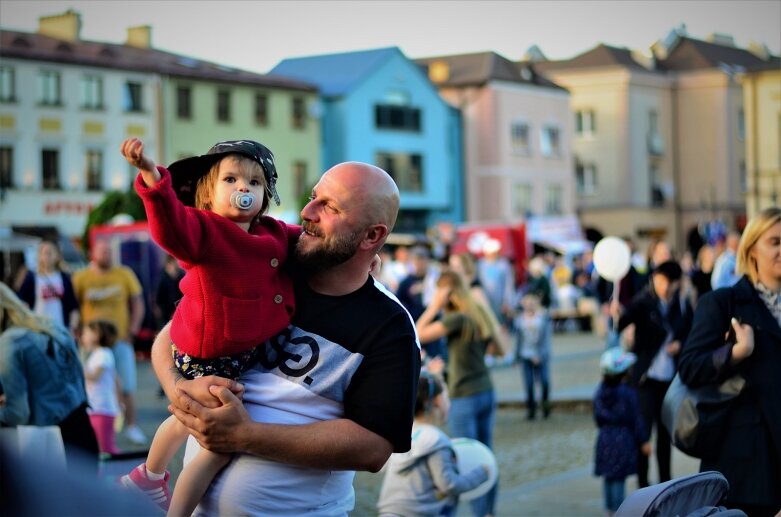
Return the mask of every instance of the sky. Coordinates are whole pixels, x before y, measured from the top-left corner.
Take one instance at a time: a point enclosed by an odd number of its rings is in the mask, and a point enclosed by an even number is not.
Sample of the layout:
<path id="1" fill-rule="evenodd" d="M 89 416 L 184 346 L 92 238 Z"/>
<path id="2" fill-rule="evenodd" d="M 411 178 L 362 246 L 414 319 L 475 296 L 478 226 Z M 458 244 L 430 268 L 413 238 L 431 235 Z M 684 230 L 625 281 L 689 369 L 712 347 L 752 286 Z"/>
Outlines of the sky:
<path id="1" fill-rule="evenodd" d="M 283 1 L 261 0 L 251 1 L 163 0 L 145 1 L 97 0 L 81 1 L 1 0 L 0 5 L 0 28 L 36 32 L 38 16 L 64 13 L 69 8 L 81 13 L 81 39 L 124 44 L 128 26 L 152 25 L 152 43 L 155 48 L 264 74 L 285 58 L 396 46 L 410 59 L 493 50 L 512 60 L 520 60 L 528 48 L 536 44 L 548 59 L 569 59 L 601 43 L 644 51 L 672 29 L 684 23 L 689 36 L 703 40 L 713 32 L 732 34 L 737 45 L 744 48 L 752 41 L 765 43 L 774 55 L 781 54 L 781 0 L 615 0 L 609 1 L 521 0 L 489 1 L 423 0 Z"/>

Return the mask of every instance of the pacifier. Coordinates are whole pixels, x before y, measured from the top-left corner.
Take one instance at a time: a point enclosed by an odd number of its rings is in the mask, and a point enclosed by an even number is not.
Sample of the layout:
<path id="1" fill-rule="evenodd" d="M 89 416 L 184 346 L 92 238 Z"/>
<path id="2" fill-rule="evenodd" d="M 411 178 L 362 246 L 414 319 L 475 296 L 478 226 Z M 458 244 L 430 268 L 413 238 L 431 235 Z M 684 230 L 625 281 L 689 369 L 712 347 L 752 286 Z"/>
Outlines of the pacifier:
<path id="1" fill-rule="evenodd" d="M 234 191 L 230 197 L 230 202 L 231 206 L 238 208 L 242 210 L 246 210 L 250 209 L 254 205 L 256 197 L 253 193 L 248 192 Z"/>

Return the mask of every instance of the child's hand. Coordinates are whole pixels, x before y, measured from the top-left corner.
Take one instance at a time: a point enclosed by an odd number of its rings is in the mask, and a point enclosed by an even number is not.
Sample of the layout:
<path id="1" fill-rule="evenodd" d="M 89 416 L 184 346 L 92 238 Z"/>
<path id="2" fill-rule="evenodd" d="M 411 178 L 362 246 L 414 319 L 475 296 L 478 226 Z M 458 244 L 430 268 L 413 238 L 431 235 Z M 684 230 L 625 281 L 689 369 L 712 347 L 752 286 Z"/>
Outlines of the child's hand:
<path id="1" fill-rule="evenodd" d="M 650 442 L 646 442 L 642 444 L 640 449 L 642 454 L 647 457 L 651 455 L 652 451 L 651 445 Z"/>
<path id="2" fill-rule="evenodd" d="M 155 163 L 143 153 L 144 145 L 138 138 L 131 138 L 126 140 L 122 143 L 121 150 L 122 154 L 130 164 L 140 171 L 147 186 L 153 185 L 160 180 L 160 175 L 156 168 Z"/>

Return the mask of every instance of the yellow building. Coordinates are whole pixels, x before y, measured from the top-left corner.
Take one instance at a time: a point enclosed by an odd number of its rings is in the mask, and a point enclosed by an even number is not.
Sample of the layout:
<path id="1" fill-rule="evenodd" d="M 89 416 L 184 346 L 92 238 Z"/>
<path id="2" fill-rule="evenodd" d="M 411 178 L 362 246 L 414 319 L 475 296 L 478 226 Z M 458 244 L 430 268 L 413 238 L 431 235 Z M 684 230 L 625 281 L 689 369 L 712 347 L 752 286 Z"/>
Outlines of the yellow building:
<path id="1" fill-rule="evenodd" d="M 640 248 L 654 238 L 662 238 L 680 253 L 695 244 L 703 224 L 720 219 L 728 229 L 741 228 L 745 220 L 748 186 L 743 88 L 739 80 L 742 72 L 757 66 L 778 66 L 778 58 L 735 47 L 730 38 L 718 34 L 705 41 L 689 38 L 680 30 L 675 30 L 662 42 L 657 42 L 648 56 L 627 49 L 600 45 L 572 59 L 564 61 L 543 61 L 536 64 L 547 76 L 570 91 L 576 126 L 574 145 L 576 178 L 578 186 L 578 209 L 583 225 L 605 235 L 629 235 L 640 243 Z"/>
<path id="2" fill-rule="evenodd" d="M 745 154 L 746 160 L 747 214 L 749 218 L 761 210 L 770 206 L 779 206 L 781 202 L 781 68 L 777 65 L 767 65 L 746 72 L 741 78 L 743 89 L 743 102 L 745 115 L 746 143 Z"/>

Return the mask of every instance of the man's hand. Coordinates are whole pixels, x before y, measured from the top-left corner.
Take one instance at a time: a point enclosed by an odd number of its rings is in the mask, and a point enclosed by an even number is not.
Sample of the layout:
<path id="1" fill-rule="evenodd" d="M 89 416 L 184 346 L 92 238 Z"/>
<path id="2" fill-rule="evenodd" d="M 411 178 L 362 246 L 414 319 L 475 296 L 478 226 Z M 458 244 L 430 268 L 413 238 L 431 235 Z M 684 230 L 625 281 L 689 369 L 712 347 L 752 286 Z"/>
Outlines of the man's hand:
<path id="1" fill-rule="evenodd" d="M 171 403 L 181 407 L 179 403 L 182 394 L 188 399 L 195 400 L 201 405 L 207 408 L 214 408 L 218 407 L 222 404 L 217 397 L 210 391 L 211 386 L 222 387 L 227 389 L 233 393 L 238 399 L 242 400 L 244 392 L 244 386 L 238 382 L 225 378 L 211 375 L 189 380 L 183 378 L 177 381 L 175 386 L 176 390 L 176 397 Z"/>
<path id="2" fill-rule="evenodd" d="M 212 384 L 209 388 L 210 396 L 218 402 L 218 407 L 211 408 L 205 407 L 182 391 L 177 388 L 177 400 L 170 405 L 169 409 L 197 440 L 201 446 L 213 452 L 232 453 L 247 450 L 242 440 L 250 433 L 241 432 L 244 426 L 252 422 L 240 399 L 236 397 L 232 391 L 225 386 Z"/>
<path id="3" fill-rule="evenodd" d="M 667 355 L 672 357 L 677 355 L 680 351 L 681 347 L 681 345 L 680 341 L 676 340 L 675 340 L 666 345 L 666 348 L 665 348 Z"/>

